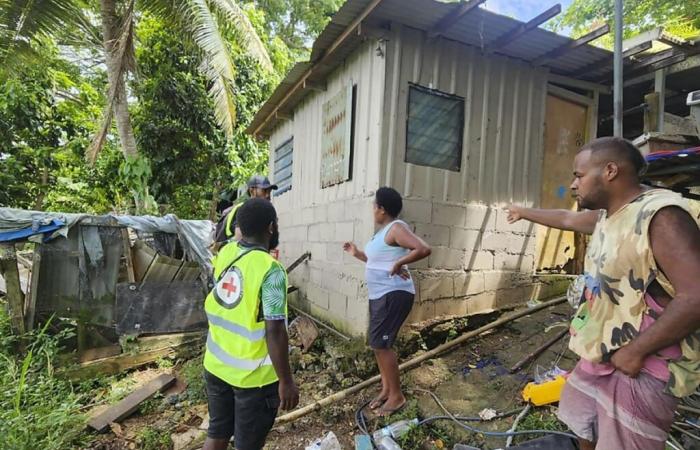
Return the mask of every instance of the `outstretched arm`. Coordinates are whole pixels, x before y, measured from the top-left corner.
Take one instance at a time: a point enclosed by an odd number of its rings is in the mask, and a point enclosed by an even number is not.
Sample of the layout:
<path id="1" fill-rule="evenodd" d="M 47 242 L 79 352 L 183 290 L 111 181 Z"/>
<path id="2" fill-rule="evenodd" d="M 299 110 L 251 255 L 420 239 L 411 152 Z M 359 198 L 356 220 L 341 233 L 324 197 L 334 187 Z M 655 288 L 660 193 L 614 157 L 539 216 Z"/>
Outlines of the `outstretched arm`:
<path id="1" fill-rule="evenodd" d="M 346 242 L 343 246 L 343 250 L 361 261 L 367 263 L 367 256 L 363 251 L 358 249 L 356 245 L 352 242 Z"/>
<path id="2" fill-rule="evenodd" d="M 599 216 L 599 211 L 594 210 L 578 212 L 560 209 L 539 209 L 522 207 L 517 205 L 512 205 L 506 208 L 508 214 L 508 222 L 512 224 L 522 219 L 546 226 L 563 230 L 578 232 L 585 234 L 592 234 Z"/>

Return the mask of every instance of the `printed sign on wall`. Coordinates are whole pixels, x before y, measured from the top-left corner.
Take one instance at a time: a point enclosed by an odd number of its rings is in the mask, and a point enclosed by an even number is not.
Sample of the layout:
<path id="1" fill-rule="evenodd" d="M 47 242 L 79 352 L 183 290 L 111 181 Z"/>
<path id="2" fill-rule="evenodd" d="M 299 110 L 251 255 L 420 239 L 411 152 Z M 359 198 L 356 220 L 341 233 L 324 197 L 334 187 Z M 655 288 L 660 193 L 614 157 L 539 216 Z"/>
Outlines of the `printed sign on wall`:
<path id="1" fill-rule="evenodd" d="M 321 152 L 321 187 L 323 188 L 338 184 L 348 180 L 350 175 L 352 117 L 352 83 L 322 105 L 322 131 Z"/>

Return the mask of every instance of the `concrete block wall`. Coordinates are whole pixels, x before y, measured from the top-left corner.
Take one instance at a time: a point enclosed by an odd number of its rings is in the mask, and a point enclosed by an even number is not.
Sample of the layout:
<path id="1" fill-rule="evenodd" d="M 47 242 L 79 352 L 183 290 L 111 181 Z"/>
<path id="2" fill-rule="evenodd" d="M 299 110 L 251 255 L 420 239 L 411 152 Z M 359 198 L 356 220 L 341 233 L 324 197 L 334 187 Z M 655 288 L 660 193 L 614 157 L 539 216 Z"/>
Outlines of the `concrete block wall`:
<path id="1" fill-rule="evenodd" d="M 478 204 L 450 204 L 427 199 L 408 198 L 404 200 L 404 211 L 401 217 L 412 227 L 414 231 L 431 245 L 433 250 L 429 259 L 415 265 L 412 270 L 417 288 L 416 302 L 408 322 L 417 322 L 439 316 L 461 316 L 491 311 L 517 303 L 525 302 L 532 297 L 550 293 L 551 289 L 539 289 L 540 282 L 534 277 L 535 263 L 536 229 L 530 223 L 520 222 L 512 225 L 507 223 L 507 213 L 501 209 Z"/>
<path id="2" fill-rule="evenodd" d="M 371 237 L 374 231 L 372 216 L 373 197 L 334 200 L 328 204 L 315 205 L 298 210 L 288 209 L 280 202 L 277 206 L 280 225 L 280 258 L 285 264 L 290 264 L 306 251 L 310 251 L 312 255 L 310 260 L 290 273 L 290 284 L 299 287 L 298 303 L 302 308 L 331 323 L 338 328 L 352 334 L 365 334 L 368 322 L 368 303 L 363 264 L 342 251 L 343 242 L 354 241 L 361 249 Z"/>

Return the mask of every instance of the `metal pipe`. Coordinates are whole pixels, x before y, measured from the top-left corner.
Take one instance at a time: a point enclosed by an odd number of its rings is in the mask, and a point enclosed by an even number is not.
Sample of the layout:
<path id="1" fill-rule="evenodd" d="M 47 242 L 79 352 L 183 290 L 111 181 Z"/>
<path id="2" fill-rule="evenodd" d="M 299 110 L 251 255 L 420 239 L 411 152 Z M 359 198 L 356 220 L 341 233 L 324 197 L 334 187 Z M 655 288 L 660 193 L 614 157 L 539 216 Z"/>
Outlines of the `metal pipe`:
<path id="1" fill-rule="evenodd" d="M 614 56 L 614 136 L 623 138 L 623 60 L 622 56 L 623 50 L 622 46 L 623 42 L 623 0 L 615 0 L 615 33 Z"/>

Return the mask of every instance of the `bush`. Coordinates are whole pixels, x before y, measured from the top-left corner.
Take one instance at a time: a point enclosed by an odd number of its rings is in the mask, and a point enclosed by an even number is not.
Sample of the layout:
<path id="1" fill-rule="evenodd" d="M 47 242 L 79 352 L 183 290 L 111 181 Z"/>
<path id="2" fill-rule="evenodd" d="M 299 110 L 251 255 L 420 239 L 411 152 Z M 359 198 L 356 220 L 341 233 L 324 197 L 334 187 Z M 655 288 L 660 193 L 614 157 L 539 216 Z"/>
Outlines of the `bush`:
<path id="1" fill-rule="evenodd" d="M 5 311 L 4 304 L 0 303 L 0 382 L 2 386 L 0 393 L 0 449 L 40 449 L 45 450 L 73 448 L 78 442 L 85 418 L 81 413 L 83 396 L 75 392 L 69 381 L 55 377 L 53 363 L 61 341 L 71 334 L 65 331 L 51 337 L 45 333 L 47 326 L 19 338 L 11 334 L 8 316 Z M 20 354 L 16 350 L 21 340 L 26 346 L 26 352 Z"/>

